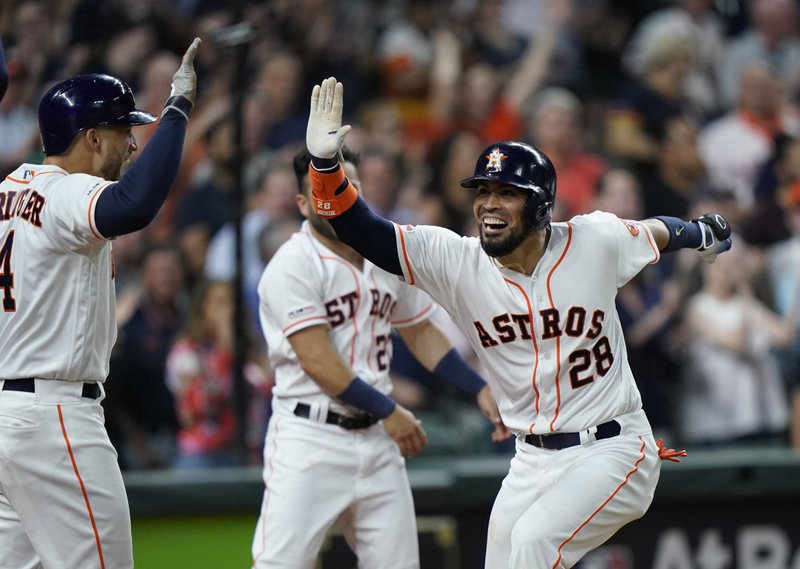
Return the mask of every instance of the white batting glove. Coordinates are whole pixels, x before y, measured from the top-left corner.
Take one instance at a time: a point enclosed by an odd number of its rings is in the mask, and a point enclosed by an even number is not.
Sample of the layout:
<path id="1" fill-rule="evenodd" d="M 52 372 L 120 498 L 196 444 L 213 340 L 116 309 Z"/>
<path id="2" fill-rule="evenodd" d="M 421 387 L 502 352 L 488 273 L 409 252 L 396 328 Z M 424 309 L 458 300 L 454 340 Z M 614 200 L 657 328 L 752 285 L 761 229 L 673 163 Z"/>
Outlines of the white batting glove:
<path id="1" fill-rule="evenodd" d="M 728 223 L 722 215 L 714 213 L 708 213 L 692 221 L 699 224 L 703 237 L 703 243 L 698 249 L 701 258 L 707 263 L 713 263 L 717 255 L 730 249 L 732 245 L 731 230 Z"/>
<path id="2" fill-rule="evenodd" d="M 323 81 L 321 85 L 315 85 L 312 91 L 310 113 L 306 136 L 306 144 L 310 154 L 314 157 L 329 159 L 335 157 L 343 146 L 345 136 L 351 129 L 350 125 L 342 126 L 343 99 L 343 85 L 332 76 Z"/>
<path id="3" fill-rule="evenodd" d="M 178 69 L 173 76 L 170 94 L 170 98 L 180 96 L 185 98 L 194 105 L 196 98 L 196 93 L 197 79 L 193 64 L 196 53 L 201 42 L 200 38 L 195 37 L 191 44 L 185 53 Z"/>

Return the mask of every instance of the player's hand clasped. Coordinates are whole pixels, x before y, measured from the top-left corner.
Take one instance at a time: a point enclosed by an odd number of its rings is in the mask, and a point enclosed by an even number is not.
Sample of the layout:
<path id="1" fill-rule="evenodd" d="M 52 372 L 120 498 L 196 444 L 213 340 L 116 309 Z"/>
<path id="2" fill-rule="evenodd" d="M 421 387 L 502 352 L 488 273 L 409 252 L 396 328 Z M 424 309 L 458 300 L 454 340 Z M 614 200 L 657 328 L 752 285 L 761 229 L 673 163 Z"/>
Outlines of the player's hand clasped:
<path id="1" fill-rule="evenodd" d="M 730 226 L 722 215 L 715 213 L 707 213 L 692 221 L 699 224 L 703 237 L 703 242 L 701 246 L 698 250 L 703 260 L 708 263 L 712 263 L 715 261 L 717 254 L 727 251 L 731 248 L 732 243 Z"/>
<path id="2" fill-rule="evenodd" d="M 335 157 L 343 145 L 345 136 L 352 128 L 348 125 L 342 126 L 343 100 L 343 85 L 332 76 L 323 81 L 321 85 L 315 85 L 312 91 L 310 114 L 307 127 L 306 142 L 310 154 L 315 157 L 329 159 Z"/>

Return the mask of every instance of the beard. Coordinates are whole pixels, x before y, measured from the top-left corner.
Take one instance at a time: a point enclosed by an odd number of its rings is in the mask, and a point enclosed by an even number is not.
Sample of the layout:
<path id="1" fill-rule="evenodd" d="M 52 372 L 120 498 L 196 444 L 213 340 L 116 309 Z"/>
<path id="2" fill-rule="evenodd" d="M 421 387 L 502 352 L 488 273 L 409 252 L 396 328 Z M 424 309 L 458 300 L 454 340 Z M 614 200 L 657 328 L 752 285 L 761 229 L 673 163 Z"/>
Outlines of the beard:
<path id="1" fill-rule="evenodd" d="M 533 227 L 526 223 L 521 229 L 513 230 L 507 237 L 487 237 L 484 233 L 484 229 L 482 225 L 479 228 L 481 248 L 491 257 L 501 257 L 512 253 L 533 231 Z"/>
<path id="2" fill-rule="evenodd" d="M 324 237 L 334 240 L 338 240 L 338 237 L 329 222 L 318 216 L 315 212 L 311 211 L 308 219 L 313 228 Z"/>
<path id="3" fill-rule="evenodd" d="M 126 169 L 126 158 L 125 154 L 114 153 L 106 159 L 100 170 L 100 175 L 103 179 L 111 181 L 117 181 L 120 179 L 124 169 Z"/>

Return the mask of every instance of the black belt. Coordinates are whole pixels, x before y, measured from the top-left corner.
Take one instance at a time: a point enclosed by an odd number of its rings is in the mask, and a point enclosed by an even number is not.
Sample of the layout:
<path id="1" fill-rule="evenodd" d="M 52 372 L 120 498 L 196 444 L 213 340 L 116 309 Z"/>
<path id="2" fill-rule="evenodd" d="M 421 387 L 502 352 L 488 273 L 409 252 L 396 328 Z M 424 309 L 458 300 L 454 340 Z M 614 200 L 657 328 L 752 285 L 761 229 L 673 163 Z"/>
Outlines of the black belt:
<path id="1" fill-rule="evenodd" d="M 24 378 L 20 379 L 5 379 L 1 390 L 6 391 L 14 391 L 31 393 L 35 393 L 35 382 L 34 378 Z M 101 390 L 99 384 L 95 382 L 84 382 L 82 388 L 81 396 L 86 398 L 97 399 L 101 394 Z"/>
<path id="2" fill-rule="evenodd" d="M 579 445 L 581 444 L 580 433 L 575 432 L 571 433 L 557 433 L 542 435 L 532 434 L 525 436 L 525 442 L 537 447 L 553 450 L 558 450 Z M 597 440 L 611 438 L 620 434 L 621 428 L 618 422 L 614 420 L 598 425 L 595 435 Z"/>
<path id="3" fill-rule="evenodd" d="M 324 423 L 335 425 L 347 430 L 355 430 L 368 428 L 378 422 L 380 419 L 370 414 L 351 415 L 345 415 L 328 410 Z M 303 403 L 298 403 L 294 410 L 294 415 L 304 418 L 310 418 L 311 405 Z"/>

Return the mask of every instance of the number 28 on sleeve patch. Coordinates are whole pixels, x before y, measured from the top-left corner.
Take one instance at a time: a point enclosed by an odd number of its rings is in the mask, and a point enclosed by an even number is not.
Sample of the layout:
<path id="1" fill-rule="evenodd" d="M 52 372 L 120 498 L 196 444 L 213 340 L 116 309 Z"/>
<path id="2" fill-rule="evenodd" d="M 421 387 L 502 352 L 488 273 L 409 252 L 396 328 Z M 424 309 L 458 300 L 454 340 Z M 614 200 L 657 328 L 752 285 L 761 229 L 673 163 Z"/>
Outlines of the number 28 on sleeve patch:
<path id="1" fill-rule="evenodd" d="M 630 220 L 622 219 L 621 221 L 623 222 L 632 236 L 636 237 L 640 234 L 641 228 L 641 224 L 638 222 Z"/>

